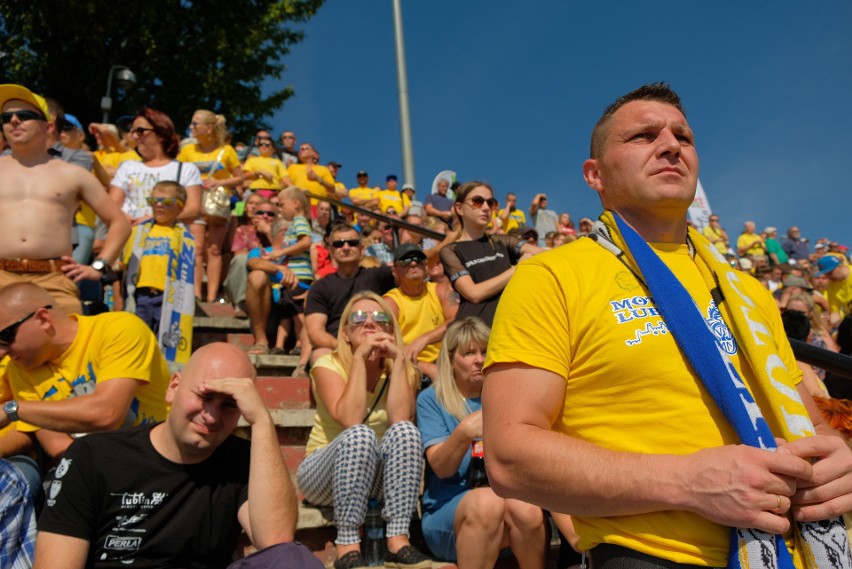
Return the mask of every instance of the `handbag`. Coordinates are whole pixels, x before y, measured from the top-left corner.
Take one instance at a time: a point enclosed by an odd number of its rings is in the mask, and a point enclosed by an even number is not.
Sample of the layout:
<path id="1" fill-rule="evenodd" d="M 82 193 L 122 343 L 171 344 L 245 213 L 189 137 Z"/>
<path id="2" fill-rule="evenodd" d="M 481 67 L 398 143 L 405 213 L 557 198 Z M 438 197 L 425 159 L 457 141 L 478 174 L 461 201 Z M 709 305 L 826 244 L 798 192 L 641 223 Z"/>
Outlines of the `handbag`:
<path id="1" fill-rule="evenodd" d="M 203 209 L 205 214 L 212 217 L 225 218 L 227 219 L 230 215 L 231 209 L 231 191 L 223 186 L 220 186 L 214 189 L 206 189 L 203 193 Z M 219 164 L 224 151 L 224 146 L 218 154 L 216 160 L 216 164 Z M 215 166 L 211 172 L 216 170 Z"/>

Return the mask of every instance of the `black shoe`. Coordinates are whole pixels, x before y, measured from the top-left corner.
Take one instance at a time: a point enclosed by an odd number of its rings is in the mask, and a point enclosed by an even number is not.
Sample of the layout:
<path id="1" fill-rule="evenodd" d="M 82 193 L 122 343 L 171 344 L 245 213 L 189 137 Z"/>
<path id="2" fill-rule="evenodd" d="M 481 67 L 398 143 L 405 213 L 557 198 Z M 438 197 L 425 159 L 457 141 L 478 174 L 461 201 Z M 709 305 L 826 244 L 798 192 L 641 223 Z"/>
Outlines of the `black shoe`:
<path id="1" fill-rule="evenodd" d="M 352 551 L 337 559 L 334 563 L 334 569 L 368 569 L 368 565 L 360 551 Z"/>
<path id="2" fill-rule="evenodd" d="M 429 569 L 432 564 L 431 560 L 411 545 L 404 546 L 394 554 L 388 553 L 385 560 L 385 567 L 389 569 Z"/>

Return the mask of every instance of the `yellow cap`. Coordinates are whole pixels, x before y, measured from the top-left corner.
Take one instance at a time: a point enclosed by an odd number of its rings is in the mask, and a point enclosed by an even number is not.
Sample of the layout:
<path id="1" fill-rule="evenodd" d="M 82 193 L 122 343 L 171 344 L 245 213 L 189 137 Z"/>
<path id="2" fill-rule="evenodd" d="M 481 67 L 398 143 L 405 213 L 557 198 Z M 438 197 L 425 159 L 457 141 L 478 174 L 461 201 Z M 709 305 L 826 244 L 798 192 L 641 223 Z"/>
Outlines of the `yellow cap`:
<path id="1" fill-rule="evenodd" d="M 42 97 L 32 92 L 27 88 L 20 85 L 12 84 L 4 84 L 0 86 L 0 109 L 8 100 L 18 99 L 29 103 L 34 106 L 43 113 L 49 121 L 51 117 L 46 101 Z"/>

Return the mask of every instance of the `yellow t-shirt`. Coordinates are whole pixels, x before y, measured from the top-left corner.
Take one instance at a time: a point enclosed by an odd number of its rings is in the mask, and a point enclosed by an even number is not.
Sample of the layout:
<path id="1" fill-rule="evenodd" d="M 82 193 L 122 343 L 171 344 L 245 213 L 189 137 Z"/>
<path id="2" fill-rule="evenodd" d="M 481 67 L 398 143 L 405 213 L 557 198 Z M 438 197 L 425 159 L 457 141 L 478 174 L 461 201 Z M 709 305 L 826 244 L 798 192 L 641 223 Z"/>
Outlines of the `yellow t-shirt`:
<path id="1" fill-rule="evenodd" d="M 739 439 L 702 384 L 694 376 L 660 316 L 648 292 L 616 257 L 590 239 L 581 239 L 522 262 L 501 297 L 489 343 L 486 367 L 499 362 L 520 362 L 550 371 L 565 378 L 565 399 L 553 429 L 611 450 L 639 453 L 685 455 L 707 448 L 739 443 Z M 680 563 L 719 566 L 727 565 L 731 530 L 688 511 L 667 511 L 614 517 L 577 517 L 573 519 L 584 550 L 601 543 L 612 543 Z M 689 291 L 748 387 L 756 380 L 738 345 L 723 321 L 731 322 L 728 301 L 721 304 L 721 319 L 696 263 L 690 257 L 686 245 L 651 245 Z M 801 378 L 774 301 L 755 279 L 742 275 L 742 290 L 755 302 L 755 310 L 769 326 L 769 334 L 789 374 L 787 380 L 791 389 Z M 758 393 L 756 403 L 766 410 L 766 398 Z M 781 429 L 768 415 L 769 427 L 777 434 Z"/>
<path id="2" fill-rule="evenodd" d="M 717 229 L 707 224 L 702 230 L 702 234 L 709 239 L 721 239 L 723 232 L 721 229 L 717 230 Z M 728 247 L 725 241 L 723 240 L 721 241 L 713 242 L 711 241 L 713 245 L 720 253 L 724 255 L 727 253 Z"/>
<path id="3" fill-rule="evenodd" d="M 845 281 L 830 281 L 826 292 L 831 311 L 836 312 L 844 317 L 852 311 L 852 272 Z"/>
<path id="4" fill-rule="evenodd" d="M 329 193 L 325 186 L 316 181 L 311 180 L 307 177 L 308 171 L 312 169 L 320 179 L 324 180 L 328 184 L 334 185 L 335 181 L 326 167 L 321 165 L 291 164 L 287 169 L 287 174 L 292 184 L 306 191 L 325 197 L 327 197 Z M 311 198 L 311 205 L 316 205 L 319 200 L 315 198 Z"/>
<path id="5" fill-rule="evenodd" d="M 398 320 L 403 338 L 403 343 L 407 345 L 424 334 L 433 330 L 443 324 L 445 320 L 442 306 L 437 291 L 437 284 L 433 282 L 427 282 L 425 291 L 421 296 L 414 298 L 407 296 L 398 287 L 386 292 L 385 297 L 394 300 L 399 308 L 399 315 Z M 441 341 L 427 345 L 420 353 L 417 359 L 427 362 L 436 362 L 440 350 Z"/>
<path id="6" fill-rule="evenodd" d="M 379 196 L 379 189 L 374 187 L 373 188 L 367 187 L 356 187 L 349 190 L 349 196 L 351 201 L 354 198 L 365 200 L 369 200 L 374 199 Z"/>
<path id="7" fill-rule="evenodd" d="M 137 288 L 147 287 L 164 290 L 168 275 L 168 267 L 171 251 L 171 244 L 174 233 L 174 227 L 152 224 L 145 245 L 144 252 L 140 261 L 138 273 Z M 128 267 L 137 233 L 141 226 L 134 226 L 130 236 L 125 245 L 123 264 Z"/>
<path id="8" fill-rule="evenodd" d="M 410 206 L 410 199 L 407 195 L 402 193 L 401 191 L 384 189 L 380 191 L 378 196 L 380 200 L 379 206 L 382 212 L 386 214 L 389 207 L 393 207 L 396 211 L 397 214 L 401 214 L 404 209 Z"/>
<path id="9" fill-rule="evenodd" d="M 526 225 L 526 218 L 524 213 L 521 209 L 516 209 L 509 213 L 508 217 L 504 223 L 504 228 L 505 233 L 509 233 L 512 230 L 517 228 L 522 225 Z M 498 216 L 502 216 L 506 209 L 500 209 Z"/>
<path id="10" fill-rule="evenodd" d="M 278 190 L 281 188 L 281 180 L 286 174 L 286 168 L 280 159 L 274 157 L 256 156 L 250 156 L 243 165 L 243 172 L 248 173 L 255 172 L 261 170 L 267 171 L 273 175 L 272 181 L 259 177 L 251 182 L 249 189 L 255 190 L 255 189 Z"/>
<path id="11" fill-rule="evenodd" d="M 178 161 L 194 163 L 198 167 L 202 180 L 210 178 L 221 180 L 232 177 L 235 170 L 240 167 L 240 162 L 236 152 L 232 146 L 227 144 L 205 153 L 200 150 L 197 144 L 188 144 L 182 148 L 177 157 Z"/>
<path id="12" fill-rule="evenodd" d="M 745 255 L 766 255 L 766 250 L 760 235 L 756 234 L 748 234 L 742 233 L 737 240 L 737 246 L 738 250 L 745 249 Z"/>
<path id="13" fill-rule="evenodd" d="M 170 376 L 166 362 L 158 347 L 156 338 L 144 322 L 133 314 L 122 312 L 111 312 L 93 316 L 71 315 L 78 323 L 78 329 L 72 344 L 57 361 L 50 361 L 34 369 L 23 369 L 14 362 L 9 363 L 7 369 L 10 387 L 16 399 L 32 401 L 58 401 L 76 396 L 89 394 L 97 389 L 97 384 L 117 378 L 133 378 L 139 383 L 127 414 L 124 426 L 143 424 L 165 420 L 168 411 L 165 396 Z M 39 428 L 18 420 L 17 429 L 22 432 L 35 431 Z"/>
<path id="14" fill-rule="evenodd" d="M 305 449 L 306 455 L 310 455 L 314 451 L 327 445 L 346 429 L 331 417 L 317 392 L 315 382 L 312 378 L 312 390 L 317 403 L 313 426 Z M 380 440 L 389 425 L 386 408 L 389 388 L 385 387 L 380 400 L 374 404 L 376 396 L 382 389 L 383 383 L 389 380 L 383 375 L 375 386 L 376 392 L 367 391 L 367 406 L 375 405 L 365 424 L 372 429 Z M 333 352 L 318 359 L 312 368 L 311 373 L 313 377 L 313 370 L 319 368 L 325 368 L 333 371 L 346 381 L 348 380 L 348 371 L 344 369 Z M 367 408 L 363 411 L 366 415 Z"/>

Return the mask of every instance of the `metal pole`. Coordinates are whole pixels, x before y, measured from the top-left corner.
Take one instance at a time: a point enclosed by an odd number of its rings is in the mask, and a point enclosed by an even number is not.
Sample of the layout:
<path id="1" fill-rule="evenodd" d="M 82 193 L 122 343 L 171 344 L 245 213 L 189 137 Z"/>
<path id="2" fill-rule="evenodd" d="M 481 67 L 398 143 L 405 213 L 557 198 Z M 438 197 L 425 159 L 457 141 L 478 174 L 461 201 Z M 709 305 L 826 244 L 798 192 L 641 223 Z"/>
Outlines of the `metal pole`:
<path id="1" fill-rule="evenodd" d="M 408 98 L 408 88 L 401 9 L 400 0 L 392 0 L 394 15 L 394 26 L 398 84 L 399 107 L 402 153 L 404 183 L 415 184 L 415 175 Z"/>

